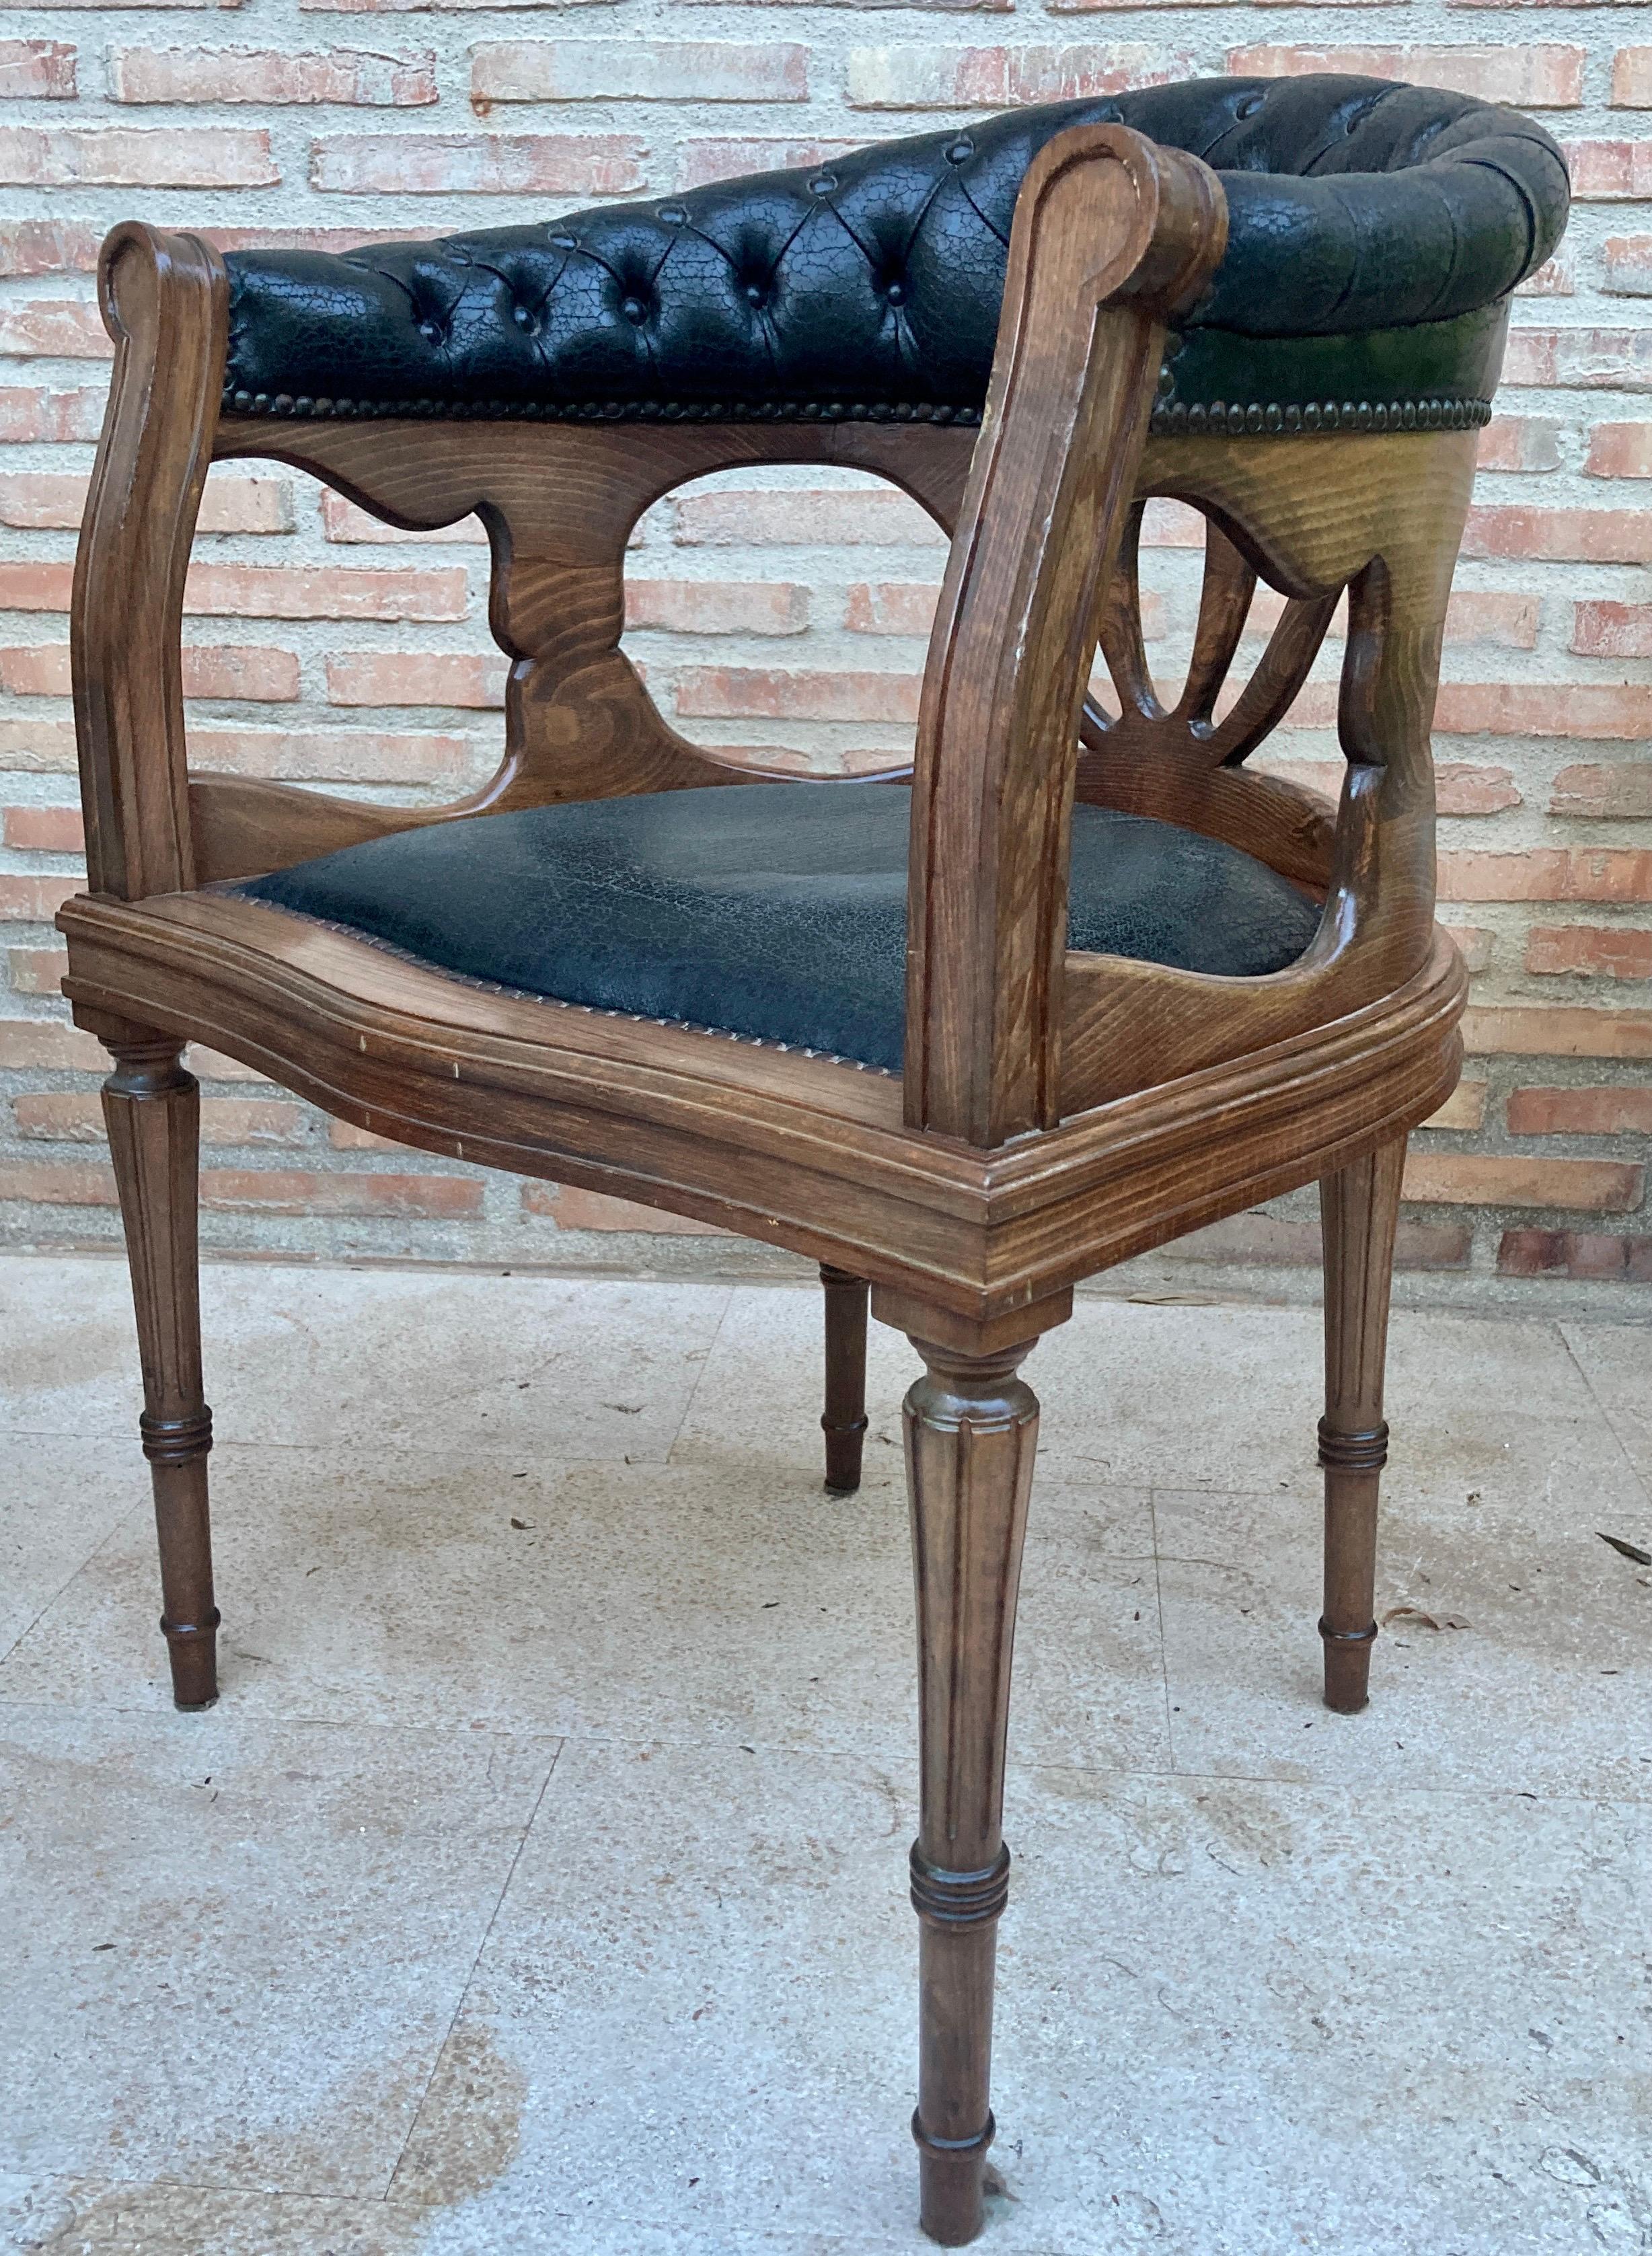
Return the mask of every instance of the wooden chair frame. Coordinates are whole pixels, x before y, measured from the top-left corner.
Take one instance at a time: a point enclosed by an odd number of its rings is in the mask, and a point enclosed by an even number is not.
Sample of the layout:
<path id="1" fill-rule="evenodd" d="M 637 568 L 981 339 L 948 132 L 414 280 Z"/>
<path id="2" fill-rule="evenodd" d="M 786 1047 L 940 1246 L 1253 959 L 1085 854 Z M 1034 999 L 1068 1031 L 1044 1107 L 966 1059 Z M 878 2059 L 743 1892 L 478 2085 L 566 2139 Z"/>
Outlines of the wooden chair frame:
<path id="1" fill-rule="evenodd" d="M 105 1107 L 132 1260 L 174 1692 L 188 1706 L 216 1693 L 194 1228 L 198 1096 L 180 1047 L 204 1040 L 342 1117 L 410 1145 L 634 1199 L 811 1256 L 829 1280 L 829 1478 L 841 1489 L 858 1477 L 865 1308 L 911 1335 L 927 1367 L 905 1406 L 920 1634 L 921 1826 L 911 1867 L 921 1936 L 921 2152 L 924 2227 L 955 2245 L 980 2226 L 995 1930 L 1008 1881 L 1000 1822 L 1011 1640 L 1038 1407 L 1016 1371 L 1039 1335 L 1068 1316 L 1077 1280 L 1298 1184 L 1323 1183 L 1327 1302 L 1325 1653 L 1330 1703 L 1362 1705 L 1370 1651 L 1384 1328 L 1404 1137 L 1454 1086 L 1465 980 L 1457 950 L 1434 927 L 1430 721 L 1445 605 L 1474 465 L 1472 431 L 1150 438 L 1165 328 L 1222 255 L 1226 208 L 1214 173 L 1119 127 L 1067 132 L 1034 161 L 1018 205 L 996 361 L 981 431 L 907 419 L 652 423 L 242 416 L 222 411 L 228 290 L 222 260 L 199 238 L 125 225 L 105 245 L 101 299 L 118 356 L 75 578 L 72 633 L 91 889 L 63 911 L 74 1013 L 115 1055 Z M 952 538 L 925 681 L 914 778 L 907 1064 L 900 1079 L 786 1047 L 486 990 L 208 886 L 413 824 L 560 800 L 765 779 L 690 745 L 664 723 L 620 650 L 626 536 L 657 497 L 704 473 L 759 462 L 828 462 L 875 472 L 914 495 Z M 491 627 L 511 659 L 502 765 L 484 790 L 445 809 L 387 807 L 187 770 L 180 654 L 185 568 L 208 463 L 258 455 L 299 466 L 393 525 L 436 528 L 478 512 L 492 541 Z M 1318 934 L 1300 962 L 1268 978 L 1223 979 L 1068 949 L 1064 892 L 1074 800 L 1154 816 L 1231 841 L 1324 898 Z M 1175 707 L 1156 701 L 1142 652 L 1134 554 L 1142 501 L 1160 494 L 1192 503 L 1210 525 L 1195 654 Z M 1339 810 L 1241 765 L 1296 696 L 1343 589 L 1351 605 L 1339 718 L 1348 773 Z M 1255 675 L 1224 718 L 1214 716 L 1259 577 L 1288 600 Z M 1085 688 L 1099 643 L 1123 704 L 1111 721 Z"/>

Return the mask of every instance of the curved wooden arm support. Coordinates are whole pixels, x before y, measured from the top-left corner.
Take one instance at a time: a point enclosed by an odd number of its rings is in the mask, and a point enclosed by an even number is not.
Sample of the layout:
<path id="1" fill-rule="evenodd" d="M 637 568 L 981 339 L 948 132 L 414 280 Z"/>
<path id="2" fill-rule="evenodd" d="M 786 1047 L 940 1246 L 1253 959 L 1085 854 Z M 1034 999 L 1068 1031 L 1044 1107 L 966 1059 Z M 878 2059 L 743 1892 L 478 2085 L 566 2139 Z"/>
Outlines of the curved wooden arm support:
<path id="1" fill-rule="evenodd" d="M 1078 718 L 1105 595 L 1133 497 L 1168 317 L 1218 264 L 1225 243 L 1226 208 L 1217 177 L 1196 159 L 1164 151 L 1123 128 L 1096 126 L 1058 136 L 1029 169 L 1018 201 L 992 384 L 931 641 L 918 737 L 909 897 L 906 1103 L 907 1123 L 988 1148 L 1060 1117 L 1062 1005 L 1068 850 Z"/>
<path id="2" fill-rule="evenodd" d="M 99 306 L 116 349 L 113 381 L 77 554 L 70 624 L 75 714 L 81 758 L 88 874 L 93 889 L 130 899 L 187 888 L 197 881 L 187 816 L 180 640 L 184 582 L 200 498 L 211 455 L 226 349 L 227 277 L 218 253 L 197 238 L 126 222 L 104 242 L 99 269 Z"/>

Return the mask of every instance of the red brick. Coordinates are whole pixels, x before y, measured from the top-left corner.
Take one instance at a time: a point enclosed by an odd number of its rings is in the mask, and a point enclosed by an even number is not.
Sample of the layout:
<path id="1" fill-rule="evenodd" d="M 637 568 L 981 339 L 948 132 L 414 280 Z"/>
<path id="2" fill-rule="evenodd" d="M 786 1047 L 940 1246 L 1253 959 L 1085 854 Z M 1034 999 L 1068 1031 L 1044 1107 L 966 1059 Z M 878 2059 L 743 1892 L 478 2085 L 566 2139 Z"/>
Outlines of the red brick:
<path id="1" fill-rule="evenodd" d="M 765 636 L 787 636 L 803 631 L 808 623 L 808 590 L 793 582 L 750 582 L 639 578 L 626 581 L 625 611 L 627 630 L 654 630 L 698 635 L 752 634 Z"/>
<path id="2" fill-rule="evenodd" d="M 201 1171 L 201 1202 L 208 1209 L 272 1215 L 443 1219 L 478 1216 L 483 1209 L 482 1182 L 468 1177 L 399 1174 L 312 1173 L 300 1170 L 263 1171 L 209 1167 Z"/>
<path id="3" fill-rule="evenodd" d="M 1642 200 L 1652 194 L 1652 143 L 1629 139 L 1568 141 L 1565 152 L 1572 182 L 1573 197 L 1579 201 Z"/>
<path id="4" fill-rule="evenodd" d="M 7 950 L 10 983 L 15 993 L 52 997 L 60 995 L 61 981 L 67 971 L 67 949 L 12 948 Z"/>
<path id="5" fill-rule="evenodd" d="M 1638 422 L 1602 422 L 1593 427 L 1585 467 L 1586 473 L 1598 477 L 1652 478 L 1652 424 Z"/>
<path id="6" fill-rule="evenodd" d="M 427 105 L 438 101 L 434 53 L 387 54 L 360 51 L 301 53 L 245 49 L 173 49 L 138 46 L 114 50 L 109 58 L 109 91 L 115 100 L 128 103 L 215 103 L 273 106 L 322 103 L 395 107 Z"/>
<path id="7" fill-rule="evenodd" d="M 343 1150 L 396 1151 L 407 1148 L 392 1139 L 358 1127 L 346 1121 L 334 1118 L 328 1123 L 328 1142 L 334 1149 Z"/>
<path id="8" fill-rule="evenodd" d="M 485 6 L 491 13 L 502 4 L 512 7 L 533 5 L 535 0 L 299 0 L 300 12 L 401 13 L 427 12 L 434 9 L 444 12 L 469 12 Z M 549 5 L 614 4 L 614 0 L 548 0 Z"/>
<path id="9" fill-rule="evenodd" d="M 1249 1212 L 1201 1229 L 1163 1249 L 1165 1257 L 1176 1261 L 1274 1267 L 1317 1267 L 1321 1258 L 1319 1223 Z M 1460 1269 L 1468 1266 L 1472 1237 L 1465 1225 L 1401 1222 L 1395 1235 L 1394 1267 L 1406 1271 Z"/>
<path id="10" fill-rule="evenodd" d="M 76 50 L 73 46 L 43 39 L 0 39 L 0 99 L 70 99 L 76 95 Z"/>
<path id="11" fill-rule="evenodd" d="M 1445 901 L 1613 901 L 1634 903 L 1652 899 L 1652 850 L 1538 846 L 1521 852 L 1446 852 L 1439 857 L 1439 892 Z"/>
<path id="12" fill-rule="evenodd" d="M 1445 683 L 1438 689 L 1434 730 L 1437 735 L 1511 735 L 1638 740 L 1647 732 L 1647 692 L 1633 686 L 1512 683 L 1468 684 Z"/>
<path id="13" fill-rule="evenodd" d="M 1477 460 L 1480 471 L 1534 473 L 1550 471 L 1561 467 L 1560 436 L 1563 426 L 1555 419 L 1532 416 L 1497 415 L 1480 434 Z"/>
<path id="14" fill-rule="evenodd" d="M 471 100 L 480 115 L 498 102 L 559 102 L 587 101 L 793 102 L 808 99 L 808 47 L 796 44 L 643 39 L 633 34 L 625 39 L 520 40 L 479 44 L 472 52 Z"/>
<path id="15" fill-rule="evenodd" d="M 1335 47 L 1258 45 L 1230 50 L 1226 68 L 1237 75 L 1277 77 L 1323 73 L 1370 76 L 1440 87 L 1491 102 L 1516 103 L 1526 109 L 1579 107 L 1583 98 L 1583 69 L 1588 51 L 1582 46 L 1510 42 L 1484 46 L 1381 46 Z"/>
<path id="16" fill-rule="evenodd" d="M 848 60 L 847 99 L 851 108 L 884 109 L 997 109 L 1027 103 L 1106 96 L 1136 87 L 1161 84 L 1192 74 L 1191 53 L 1170 50 L 1161 42 L 1118 42 L 1099 46 L 955 48 L 896 45 L 851 49 Z"/>
<path id="17" fill-rule="evenodd" d="M 359 652 L 341 653 L 327 659 L 328 700 L 337 706 L 442 706 L 471 709 L 497 709 L 503 706 L 507 663 L 503 655 L 491 656 L 466 653 Z"/>
<path id="18" fill-rule="evenodd" d="M 644 144 L 636 135 L 509 135 L 399 133 L 322 137 L 312 145 L 311 186 L 334 194 L 522 194 L 609 197 L 642 189 L 646 184 L 643 166 Z"/>
<path id="19" fill-rule="evenodd" d="M 1633 1237 L 1530 1229 L 1505 1231 L 1500 1241 L 1497 1264 L 1500 1273 L 1519 1276 L 1564 1273 L 1575 1279 L 1608 1279 L 1631 1282 L 1652 1282 L 1652 1237 Z M 1468 0 L 1454 0 L 1454 4 L 1468 4 Z"/>
<path id="20" fill-rule="evenodd" d="M 74 567 L 67 562 L 40 561 L 0 563 L 0 610 L 67 612 L 69 606 Z"/>
<path id="21" fill-rule="evenodd" d="M 1507 385 L 1642 390 L 1652 388 L 1652 330 L 1571 328 L 1549 330 L 1521 327 L 1510 332 L 1501 381 Z"/>
<path id="22" fill-rule="evenodd" d="M 1526 969 L 1529 974 L 1597 976 L 1631 981 L 1652 980 L 1652 929 L 1617 927 L 1568 926 L 1535 926 L 1527 935 Z"/>
<path id="23" fill-rule="evenodd" d="M 1515 286 L 1514 295 L 1536 298 L 1567 298 L 1576 294 L 1576 270 L 1571 251 L 1564 251 L 1547 259 Z"/>
<path id="24" fill-rule="evenodd" d="M 299 697 L 300 662 L 295 652 L 264 645 L 186 645 L 181 655 L 185 694 L 194 697 L 256 701 L 292 701 Z M 0 649 L 0 687 L 20 695 L 67 695 L 71 689 L 69 652 L 67 645 L 32 645 Z"/>
<path id="25" fill-rule="evenodd" d="M 1613 1161 L 1424 1152 L 1413 1154 L 1406 1162 L 1401 1196 L 1415 1202 L 1536 1207 L 1616 1213 L 1630 1213 L 1640 1206 L 1645 1188 L 1644 1167 Z"/>
<path id="26" fill-rule="evenodd" d="M 1558 1134 L 1585 1135 L 1652 1134 L 1652 1088 L 1596 1086 L 1578 1088 L 1530 1087 L 1514 1089 L 1507 1103 L 1507 1123 L 1510 1134 L 1539 1136 Z"/>
<path id="27" fill-rule="evenodd" d="M 186 1053 L 185 1064 L 203 1083 L 223 1080 L 258 1082 L 265 1077 L 258 1070 L 222 1053 L 192 1043 Z"/>
<path id="28" fill-rule="evenodd" d="M 76 746 L 73 721 L 32 715 L 21 719 L 0 718 L 0 767 L 23 772 L 74 774 L 76 767 Z"/>
<path id="29" fill-rule="evenodd" d="M 1517 504 L 1473 507 L 1469 513 L 1462 549 L 1465 557 L 1572 561 L 1640 563 L 1652 560 L 1652 512 L 1639 509 L 1547 509 Z"/>
<path id="30" fill-rule="evenodd" d="M 1444 927 L 1462 956 L 1466 969 L 1472 976 L 1481 973 L 1489 967 L 1493 955 L 1495 934 L 1487 928 L 1470 926 L 1451 925 Z"/>
<path id="31" fill-rule="evenodd" d="M 75 390 L 57 391 L 29 387 L 0 387 L 0 443 L 95 441 L 101 429 L 105 396 L 102 388 L 89 386 Z"/>
<path id="32" fill-rule="evenodd" d="M 71 806 L 22 806 L 7 807 L 4 814 L 4 843 L 15 850 L 75 853 L 83 852 L 83 837 L 81 810 Z"/>
<path id="33" fill-rule="evenodd" d="M 683 546 L 942 546 L 945 539 L 932 518 L 907 496 L 892 490 L 731 490 L 687 495 L 674 504 L 673 539 Z"/>
<path id="34" fill-rule="evenodd" d="M 553 1219 L 561 1230 L 639 1232 L 651 1234 L 722 1235 L 710 1225 L 660 1209 L 570 1186 L 528 1182 L 522 1188 L 521 1204 L 525 1213 Z"/>
<path id="35" fill-rule="evenodd" d="M 0 1068 L 25 1071 L 108 1071 L 109 1055 L 92 1036 L 59 1019 L 35 1019 L 0 1022 Z"/>
<path id="36" fill-rule="evenodd" d="M 1465 1047 L 1471 1055 L 1499 1054 L 1641 1058 L 1652 1056 L 1652 1011 L 1611 1011 L 1556 1005 L 1521 1007 L 1471 1005 L 1465 1014 L 1463 1030 Z"/>
<path id="37" fill-rule="evenodd" d="M 0 278 L 24 278 L 49 274 L 89 273 L 95 271 L 102 231 L 91 223 L 52 218 L 37 218 L 0 222 Z"/>
<path id="38" fill-rule="evenodd" d="M 1494 814 L 1521 804 L 1522 796 L 1508 767 L 1456 762 L 1436 763 L 1437 807 L 1441 816 L 1477 816 Z M 1262 761 L 1262 771 L 1334 800 L 1338 800 L 1346 771 L 1343 760 L 1303 761 L 1274 757 Z"/>
<path id="39" fill-rule="evenodd" d="M 307 1115 L 299 1103 L 256 1099 L 208 1099 L 199 1108 L 201 1140 L 210 1146 L 294 1145 L 305 1139 Z M 100 1096 L 91 1092 L 21 1093 L 13 1103 L 18 1135 L 27 1139 L 93 1144 L 106 1140 Z"/>
<path id="40" fill-rule="evenodd" d="M 17 357 L 104 359 L 112 357 L 113 348 L 92 300 L 63 298 L 9 301 L 0 307 L 0 352 Z"/>
<path id="41" fill-rule="evenodd" d="M 0 872 L 0 920 L 50 923 L 65 899 L 83 888 L 80 878 Z"/>
<path id="42" fill-rule="evenodd" d="M 291 530 L 290 492 L 285 482 L 272 478 L 214 475 L 204 488 L 197 529 L 203 532 L 273 533 Z M 79 529 L 84 508 L 88 478 L 73 472 L 0 472 L 0 523 L 15 527 L 34 529 Z"/>
<path id="43" fill-rule="evenodd" d="M 59 1205 L 111 1207 L 118 1203 L 112 1169 L 106 1166 L 40 1160 L 0 1162 L 0 1202 Z"/>
<path id="44" fill-rule="evenodd" d="M 153 6 L 168 9 L 208 9 L 225 11 L 240 7 L 244 0 L 53 0 L 53 8 L 59 13 L 74 11 L 100 11 L 108 7 L 121 9 Z"/>
<path id="45" fill-rule="evenodd" d="M 1592 820 L 1640 820 L 1652 817 L 1652 762 L 1629 762 L 1619 764 L 1579 765 L 1564 768 L 1556 776 L 1550 814 Z"/>
<path id="46" fill-rule="evenodd" d="M 889 673 L 810 672 L 755 668 L 705 666 L 684 668 L 677 684 L 676 710 L 683 716 L 724 718 L 779 717 L 838 721 L 873 721 L 911 725 L 917 718 L 920 683 L 916 675 Z"/>
<path id="47" fill-rule="evenodd" d="M 1484 1124 L 1488 1095 L 1488 1084 L 1484 1082 L 1466 1080 L 1460 1082 L 1446 1102 L 1421 1124 L 1427 1129 L 1470 1132 L 1479 1129 Z"/>
<path id="48" fill-rule="evenodd" d="M 1602 599 L 1581 602 L 1573 606 L 1573 629 L 1570 648 L 1580 655 L 1619 659 L 1652 656 L 1652 605 Z"/>
<path id="49" fill-rule="evenodd" d="M 460 619 L 466 614 L 467 581 L 463 568 L 418 569 L 195 564 L 188 570 L 185 610 L 200 616 L 356 620 L 432 621 Z"/>
<path id="50" fill-rule="evenodd" d="M 1528 650 L 1536 648 L 1540 613 L 1540 599 L 1535 596 L 1515 596 L 1477 590 L 1456 589 L 1449 599 L 1444 636 L 1447 644 L 1480 644 L 1502 648 Z"/>
<path id="51" fill-rule="evenodd" d="M 297 781 L 355 781 L 410 785 L 455 781 L 464 775 L 472 758 L 472 747 L 464 737 L 434 734 L 397 734 L 333 729 L 313 733 L 219 727 L 190 730 L 191 767 L 200 772 Z"/>
<path id="52" fill-rule="evenodd" d="M 1652 294 L 1652 236 L 1639 235 L 1608 238 L 1603 246 L 1599 286 L 1605 293 L 1639 296 Z"/>
<path id="53" fill-rule="evenodd" d="M 248 187 L 276 185 L 282 176 L 272 155 L 268 133 L 263 129 L 91 127 L 87 128 L 0 126 L 0 182 L 38 187 Z"/>
<path id="54" fill-rule="evenodd" d="M 810 138 L 721 137 L 688 141 L 679 150 L 676 187 L 686 189 L 752 173 L 816 166 L 852 152 L 864 144 L 858 141 Z M 860 4 L 860 0 L 846 0 L 846 4 Z"/>
<path id="55" fill-rule="evenodd" d="M 939 589 L 934 582 L 877 582 L 851 584 L 847 592 L 844 624 L 850 631 L 867 634 L 927 637 L 931 630 Z"/>
<path id="56" fill-rule="evenodd" d="M 487 546 L 487 536 L 480 519 L 473 514 L 446 526 L 420 529 L 389 525 L 341 495 L 326 491 L 321 497 L 322 518 L 325 535 L 329 543 L 426 546 L 456 543 Z"/>

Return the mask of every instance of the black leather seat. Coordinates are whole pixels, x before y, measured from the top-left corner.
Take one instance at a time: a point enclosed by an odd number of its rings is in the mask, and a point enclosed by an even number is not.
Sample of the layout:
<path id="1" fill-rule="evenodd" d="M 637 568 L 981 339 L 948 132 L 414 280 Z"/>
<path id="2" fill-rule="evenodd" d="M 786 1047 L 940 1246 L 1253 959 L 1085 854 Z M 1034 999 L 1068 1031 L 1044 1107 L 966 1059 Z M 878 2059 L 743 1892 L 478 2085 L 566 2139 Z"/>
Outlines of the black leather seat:
<path id="1" fill-rule="evenodd" d="M 946 131 L 878 145 L 822 166 L 717 184 L 663 199 L 599 207 L 550 222 L 331 256 L 305 251 L 234 253 L 226 405 L 239 413 L 746 419 L 886 417 L 975 421 L 985 398 L 1015 196 L 1031 158 L 1051 136 L 1077 122 L 1119 122 L 1205 159 L 1222 173 L 1231 218 L 1227 254 L 1168 356 L 1154 427 L 1174 432 L 1461 427 L 1489 414 L 1509 291 L 1547 257 L 1564 225 L 1568 179 L 1556 143 L 1518 113 L 1458 95 L 1361 78 L 1324 75 L 1287 80 L 1219 79 L 1014 111 Z"/>
<path id="2" fill-rule="evenodd" d="M 393 834 L 225 890 L 354 932 L 427 965 L 509 990 L 821 1052 L 894 1073 L 904 1047 L 908 789 L 880 784 L 805 783 L 680 791 L 476 816 Z M 1070 945 L 1203 971 L 1248 976 L 1279 970 L 1303 953 L 1318 922 L 1318 907 L 1294 886 L 1238 849 L 1159 821 L 1081 805 L 1073 814 Z"/>

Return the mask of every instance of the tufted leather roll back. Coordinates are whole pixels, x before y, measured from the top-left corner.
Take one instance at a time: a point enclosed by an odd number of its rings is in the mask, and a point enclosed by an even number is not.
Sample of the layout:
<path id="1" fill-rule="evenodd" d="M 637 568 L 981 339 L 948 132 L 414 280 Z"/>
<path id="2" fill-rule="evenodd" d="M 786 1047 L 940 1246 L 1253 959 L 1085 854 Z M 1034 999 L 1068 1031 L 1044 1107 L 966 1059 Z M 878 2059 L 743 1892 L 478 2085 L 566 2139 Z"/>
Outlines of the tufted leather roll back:
<path id="1" fill-rule="evenodd" d="M 990 371 L 1013 213 L 1026 167 L 1047 139 L 1075 123 L 1120 123 L 1204 159 L 1222 174 L 1230 209 L 1229 250 L 1186 330 L 1231 342 L 1197 366 L 1202 397 L 1224 380 L 1331 398 L 1381 357 L 1302 345 L 1427 328 L 1415 372 L 1391 359 L 1382 380 L 1430 403 L 1484 399 L 1501 335 L 1496 308 L 1558 240 L 1568 203 L 1565 169 L 1551 138 L 1515 112 L 1452 94 L 1356 77 L 1214 80 L 1006 113 L 946 131 L 877 145 L 822 166 L 716 184 L 678 196 L 596 208 L 551 222 L 333 256 L 303 252 L 233 254 L 228 404 L 237 412 L 801 417 L 893 412 L 971 421 L 979 412 Z M 1189 398 L 1173 370 L 1164 412 Z M 1294 357 L 1266 348 L 1297 340 Z"/>

